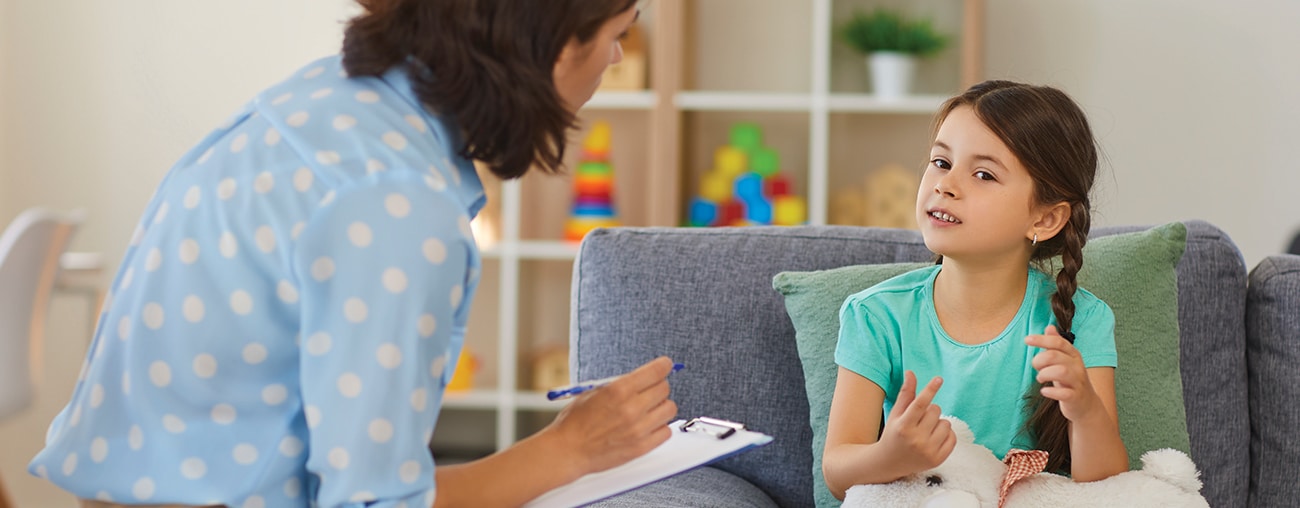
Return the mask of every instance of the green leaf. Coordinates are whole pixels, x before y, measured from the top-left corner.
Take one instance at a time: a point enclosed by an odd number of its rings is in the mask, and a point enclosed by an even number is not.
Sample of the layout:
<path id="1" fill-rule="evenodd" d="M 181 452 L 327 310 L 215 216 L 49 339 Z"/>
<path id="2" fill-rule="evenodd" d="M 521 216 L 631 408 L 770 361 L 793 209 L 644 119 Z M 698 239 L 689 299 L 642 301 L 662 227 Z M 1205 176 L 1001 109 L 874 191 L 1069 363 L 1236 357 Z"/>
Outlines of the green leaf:
<path id="1" fill-rule="evenodd" d="M 897 11 L 881 8 L 877 8 L 869 14 L 857 10 L 839 29 L 840 37 L 852 48 L 864 54 L 881 51 L 890 51 L 922 56 L 932 55 L 945 48 L 949 38 L 935 29 L 929 19 L 909 20 Z"/>

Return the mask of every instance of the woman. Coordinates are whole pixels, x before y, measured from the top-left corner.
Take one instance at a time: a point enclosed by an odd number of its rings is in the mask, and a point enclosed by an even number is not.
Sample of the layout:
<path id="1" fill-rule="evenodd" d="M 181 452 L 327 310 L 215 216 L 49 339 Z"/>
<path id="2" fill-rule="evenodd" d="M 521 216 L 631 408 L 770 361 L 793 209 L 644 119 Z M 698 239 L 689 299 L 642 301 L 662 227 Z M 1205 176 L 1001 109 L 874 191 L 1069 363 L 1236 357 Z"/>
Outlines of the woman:
<path id="1" fill-rule="evenodd" d="M 507 450 L 473 463 L 435 468 L 427 447 L 459 349 L 482 264 L 468 225 L 485 200 L 472 160 L 482 161 L 499 178 L 518 178 L 534 167 L 550 173 L 560 168 L 567 133 L 575 124 L 575 111 L 591 97 L 606 66 L 622 58 L 618 38 L 638 16 L 634 0 L 369 0 L 346 30 L 342 55 L 313 62 L 255 97 L 242 111 L 181 158 L 160 185 L 129 245 L 72 400 L 51 425 L 46 445 L 29 469 L 81 498 L 84 506 L 145 505 L 222 506 L 517 506 L 557 486 L 635 458 L 668 439 L 665 423 L 677 413 L 665 379 L 672 363 L 661 357 L 566 407 L 551 425 Z"/>

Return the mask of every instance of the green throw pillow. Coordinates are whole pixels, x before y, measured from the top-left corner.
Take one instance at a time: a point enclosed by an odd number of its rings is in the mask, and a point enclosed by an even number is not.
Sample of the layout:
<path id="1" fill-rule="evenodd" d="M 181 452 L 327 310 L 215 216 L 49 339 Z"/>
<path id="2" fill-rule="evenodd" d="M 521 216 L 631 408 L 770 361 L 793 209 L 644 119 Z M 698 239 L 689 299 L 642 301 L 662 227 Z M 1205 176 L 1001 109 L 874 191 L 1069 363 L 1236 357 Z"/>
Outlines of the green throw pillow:
<path id="1" fill-rule="evenodd" d="M 1141 453 L 1158 448 L 1170 448 L 1190 452 L 1179 362 L 1179 337 L 1176 267 L 1186 247 L 1186 227 L 1176 222 L 1138 232 L 1091 238 L 1084 250 L 1084 266 L 1079 275 L 1079 284 L 1112 307 L 1116 321 L 1116 343 L 1119 365 L 1116 371 L 1116 393 L 1120 416 L 1120 432 L 1129 453 L 1131 467 L 1139 467 Z M 839 330 L 838 310 L 847 297 L 894 276 L 926 266 L 925 262 L 852 266 L 813 272 L 782 272 L 773 277 L 773 287 L 785 296 L 785 305 L 796 332 L 797 347 L 804 371 L 813 435 L 812 447 L 815 502 L 819 508 L 840 506 L 825 485 L 821 465 L 828 416 L 837 374 L 834 356 Z"/>

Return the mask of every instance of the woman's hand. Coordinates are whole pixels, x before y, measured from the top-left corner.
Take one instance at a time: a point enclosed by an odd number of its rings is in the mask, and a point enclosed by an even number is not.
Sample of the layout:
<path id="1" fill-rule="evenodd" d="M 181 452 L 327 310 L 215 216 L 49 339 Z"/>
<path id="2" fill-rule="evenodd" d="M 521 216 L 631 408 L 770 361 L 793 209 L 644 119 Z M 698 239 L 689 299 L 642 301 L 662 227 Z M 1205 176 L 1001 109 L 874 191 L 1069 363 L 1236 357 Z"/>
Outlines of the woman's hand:
<path id="1" fill-rule="evenodd" d="M 1105 411 L 1102 402 L 1093 388 L 1079 351 L 1062 336 L 1053 325 L 1049 325 L 1043 335 L 1029 335 L 1024 342 L 1030 346 L 1043 349 L 1032 359 L 1032 365 L 1038 372 L 1036 380 L 1044 385 L 1040 391 L 1045 397 L 1059 401 L 1062 414 L 1073 423 L 1083 418 L 1096 414 L 1095 411 Z"/>
<path id="2" fill-rule="evenodd" d="M 898 462 L 899 470 L 911 472 L 923 471 L 938 466 L 949 456 L 956 444 L 956 438 L 949 421 L 941 419 L 941 408 L 931 402 L 942 384 L 942 378 L 934 377 L 918 395 L 916 391 L 917 381 L 913 371 L 906 371 L 899 392 L 879 441 Z"/>
<path id="3" fill-rule="evenodd" d="M 666 379 L 674 364 L 666 357 L 658 357 L 607 385 L 579 396 L 565 407 L 543 433 L 553 434 L 573 455 L 583 474 L 605 470 L 622 464 L 646 453 L 667 440 L 672 433 L 666 425 L 677 413 L 677 405 L 669 398 L 669 385 Z"/>
<path id="4" fill-rule="evenodd" d="M 676 414 L 677 406 L 668 398 L 669 390 L 666 379 L 673 365 L 666 357 L 660 357 L 621 377 L 608 385 L 581 395 L 564 408 L 553 422 L 541 431 L 500 452 L 472 462 L 438 467 L 436 473 L 438 489 L 434 507 L 476 506 L 481 507 L 516 507 L 556 487 L 573 481 L 586 474 L 620 465 L 647 452 L 667 440 L 672 433 L 665 424 Z"/>

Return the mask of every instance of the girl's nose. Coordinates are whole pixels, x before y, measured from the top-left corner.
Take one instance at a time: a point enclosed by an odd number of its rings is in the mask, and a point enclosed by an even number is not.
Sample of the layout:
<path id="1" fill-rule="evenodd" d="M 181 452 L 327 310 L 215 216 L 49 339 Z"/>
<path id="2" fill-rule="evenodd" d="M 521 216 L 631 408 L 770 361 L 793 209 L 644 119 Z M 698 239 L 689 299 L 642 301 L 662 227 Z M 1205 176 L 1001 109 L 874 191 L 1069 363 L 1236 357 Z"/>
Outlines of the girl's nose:
<path id="1" fill-rule="evenodd" d="M 935 185 L 934 190 L 936 193 L 950 197 L 956 197 L 956 188 L 950 177 L 953 173 L 951 171 L 939 178 Z"/>

